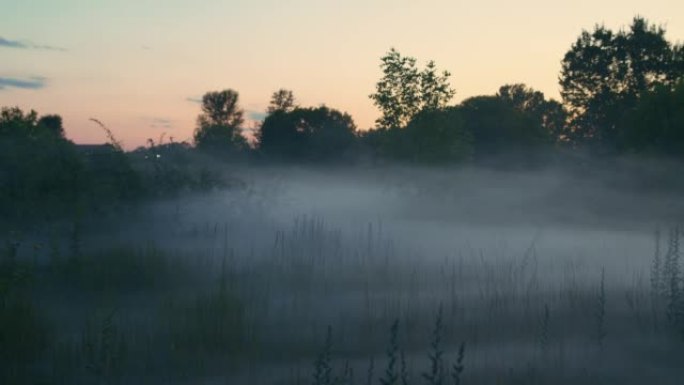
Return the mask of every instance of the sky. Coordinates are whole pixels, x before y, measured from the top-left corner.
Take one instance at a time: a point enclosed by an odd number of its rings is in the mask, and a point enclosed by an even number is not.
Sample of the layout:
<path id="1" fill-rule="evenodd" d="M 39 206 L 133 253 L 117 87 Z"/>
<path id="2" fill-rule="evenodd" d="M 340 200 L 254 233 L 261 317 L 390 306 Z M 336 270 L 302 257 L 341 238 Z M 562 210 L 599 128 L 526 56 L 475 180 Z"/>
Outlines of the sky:
<path id="1" fill-rule="evenodd" d="M 684 42 L 684 0 L 578 0 L 572 1 L 520 0 L 516 1 L 402 0 L 231 0 L 0 0 L 0 106 L 15 106 L 45 114 L 61 114 L 68 137 L 78 143 L 105 143 L 106 135 L 88 118 L 95 118 L 105 123 L 128 150 L 144 144 L 148 138 L 173 137 L 175 141 L 190 140 L 200 108 L 198 101 L 205 92 L 232 88 L 240 93 L 240 105 L 252 121 L 262 119 L 272 93 L 281 88 L 292 89 L 300 106 L 325 105 L 350 113 L 360 129 L 371 128 L 379 113 L 368 96 L 381 76 L 380 59 L 392 46 L 403 55 L 416 57 L 420 66 L 433 59 L 439 69 L 452 72 L 451 83 L 456 92 L 454 104 L 470 96 L 494 94 L 502 84 L 524 83 L 554 98 L 559 98 L 558 77 L 562 57 L 584 28 L 590 30 L 598 23 L 615 30 L 626 27 L 637 14 L 665 27 L 670 42 Z"/>

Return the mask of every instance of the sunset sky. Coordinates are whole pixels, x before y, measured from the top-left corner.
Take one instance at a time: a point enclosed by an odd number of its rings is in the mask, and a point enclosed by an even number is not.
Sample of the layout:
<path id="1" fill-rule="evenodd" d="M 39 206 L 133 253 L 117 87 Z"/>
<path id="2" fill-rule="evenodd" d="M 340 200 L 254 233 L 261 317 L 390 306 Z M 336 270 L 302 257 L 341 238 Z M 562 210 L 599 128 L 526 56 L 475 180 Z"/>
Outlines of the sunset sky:
<path id="1" fill-rule="evenodd" d="M 350 113 L 360 129 L 370 128 L 379 114 L 368 97 L 380 75 L 379 58 L 393 46 L 402 54 L 416 57 L 421 66 L 429 59 L 452 73 L 451 83 L 457 92 L 454 103 L 473 95 L 492 94 L 503 84 L 523 82 L 557 99 L 560 60 L 581 31 L 601 22 L 613 30 L 628 25 L 637 14 L 666 27 L 669 41 L 684 41 L 684 0 L 581 0 L 557 2 L 545 0 L 496 1 L 316 0 L 221 0 L 31 0 L 1 0 L 0 5 L 0 106 L 14 106 L 63 115 L 67 136 L 78 143 L 98 143 L 107 140 L 99 127 L 87 120 L 92 117 L 105 122 L 129 150 L 164 133 L 178 140 L 190 140 L 199 108 L 197 101 L 205 91 L 233 88 L 240 93 L 240 104 L 252 119 L 261 119 L 272 92 L 282 87 L 293 90 L 301 106 L 327 105 Z"/>

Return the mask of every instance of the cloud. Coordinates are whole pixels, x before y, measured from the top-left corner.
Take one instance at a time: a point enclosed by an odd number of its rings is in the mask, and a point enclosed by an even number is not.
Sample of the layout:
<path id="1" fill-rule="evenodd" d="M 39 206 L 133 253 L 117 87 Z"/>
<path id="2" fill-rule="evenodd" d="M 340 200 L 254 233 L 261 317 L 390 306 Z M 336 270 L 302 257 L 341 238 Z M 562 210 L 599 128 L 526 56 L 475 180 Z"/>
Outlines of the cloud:
<path id="1" fill-rule="evenodd" d="M 7 88 L 32 89 L 43 89 L 46 85 L 46 79 L 41 77 L 33 77 L 25 79 L 4 77 L 0 77 L 0 90 Z"/>
<path id="2" fill-rule="evenodd" d="M 198 97 L 187 97 L 186 100 L 187 101 L 194 103 L 200 104 L 202 103 L 202 99 Z"/>
<path id="3" fill-rule="evenodd" d="M 48 45 L 36 44 L 29 41 L 10 40 L 0 36 L 0 47 L 4 47 L 22 49 L 50 50 L 55 51 L 61 51 L 63 52 L 67 50 L 61 47 L 57 47 Z"/>
<path id="4" fill-rule="evenodd" d="M 149 127 L 152 128 L 158 128 L 169 129 L 173 128 L 173 121 L 169 119 L 163 118 L 148 118 L 149 123 Z"/>
<path id="5" fill-rule="evenodd" d="M 0 36 L 0 47 L 21 48 L 29 48 L 26 44 L 19 41 L 9 40 L 4 38 Z"/>
<path id="6" fill-rule="evenodd" d="M 249 119 L 257 121 L 261 121 L 265 119 L 267 117 L 267 113 L 266 113 L 262 111 L 255 111 L 251 110 L 246 112 Z"/>

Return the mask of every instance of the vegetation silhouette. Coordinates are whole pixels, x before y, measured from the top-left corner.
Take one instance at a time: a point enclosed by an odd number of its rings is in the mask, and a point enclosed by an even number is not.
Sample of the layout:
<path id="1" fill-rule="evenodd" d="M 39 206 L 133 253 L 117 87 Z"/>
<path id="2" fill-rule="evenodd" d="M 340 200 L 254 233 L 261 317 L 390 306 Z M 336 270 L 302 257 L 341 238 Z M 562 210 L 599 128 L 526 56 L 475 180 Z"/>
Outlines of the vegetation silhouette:
<path id="1" fill-rule="evenodd" d="M 581 34 L 562 59 L 560 102 L 523 83 L 504 84 L 495 94 L 473 96 L 454 104 L 449 72 L 439 71 L 432 60 L 421 70 L 414 59 L 392 49 L 379 60 L 382 76 L 370 98 L 382 113 L 374 128 L 359 130 L 350 114 L 328 106 L 302 106 L 288 88 L 273 92 L 264 118 L 250 135 L 237 90 L 210 91 L 203 95 L 191 143 L 159 138 L 128 152 L 102 120 L 91 119 L 107 136 L 107 144 L 76 144 L 67 137 L 61 116 L 5 106 L 0 113 L 0 383 L 195 383 L 203 376 L 213 382 L 235 369 L 248 367 L 247 383 L 261 383 L 261 368 L 281 367 L 277 383 L 351 384 L 363 379 L 367 384 L 556 383 L 603 383 L 639 383 L 656 371 L 665 371 L 660 379 L 680 378 L 684 327 L 684 283 L 680 245 L 684 235 L 676 225 L 662 241 L 658 232 L 649 278 L 634 270 L 630 287 L 616 287 L 615 266 L 602 268 L 589 282 L 576 281 L 574 261 L 559 268 L 561 275 L 544 277 L 553 268 L 538 260 L 535 239 L 524 254 L 489 261 L 477 244 L 458 251 L 458 258 L 441 254 L 441 242 L 472 225 L 471 220 L 487 223 L 489 211 L 479 217 L 478 205 L 516 206 L 504 213 L 544 226 L 546 218 L 584 216 L 599 221 L 602 214 L 585 214 L 610 203 L 631 215 L 652 209 L 646 200 L 664 200 L 669 220 L 683 210 L 667 197 L 680 197 L 684 189 L 681 173 L 684 147 L 684 47 L 665 40 L 665 30 L 637 16 L 628 29 L 614 32 L 600 25 Z M 336 228 L 317 216 L 295 217 L 293 227 L 279 222 L 309 196 L 311 179 L 327 196 L 311 195 L 313 211 L 333 207 L 333 221 L 375 215 L 378 221 Z M 551 182 L 520 173 L 500 173 L 498 168 L 541 168 L 558 160 L 582 177 Z M 253 180 L 268 179 L 268 189 L 276 190 L 293 174 L 292 196 L 255 189 Z M 289 366 L 319 352 L 310 378 Z M 354 167 L 353 178 L 339 172 L 326 179 L 311 170 L 319 166 L 325 172 L 346 166 Z M 493 244 L 508 218 L 478 234 Z M 603 199 L 596 198 L 588 181 L 615 185 Z M 363 179 L 381 178 L 382 192 L 366 193 Z M 384 358 L 373 358 L 385 342 L 382 330 L 388 325 L 390 336 Z M 567 197 L 583 200 L 578 214 L 568 212 Z M 124 246 L 114 247 L 107 241 L 120 231 Z M 296 179 L 299 166 L 316 176 Z M 189 204 L 207 205 L 193 218 Z M 498 184 L 493 179 L 507 175 L 515 182 Z M 428 234 L 424 247 L 410 238 Z M 486 175 L 487 187 L 476 183 L 480 172 Z M 537 223 L 534 211 L 551 211 Z M 49 244 L 22 235 L 40 233 L 35 239 L 51 238 Z M 429 302 L 441 301 L 435 318 Z M 614 166 L 624 159 L 633 162 L 623 169 Z M 360 213 L 373 205 L 381 206 L 378 212 Z M 589 242 L 591 228 L 577 237 Z M 353 205 L 351 217 L 338 214 Z"/>
<path id="2" fill-rule="evenodd" d="M 563 57 L 559 80 L 562 102 L 546 98 L 544 94 L 522 83 L 504 84 L 495 95 L 474 96 L 452 105 L 448 104 L 456 93 L 449 81 L 451 73 L 438 70 L 433 60 L 420 70 L 416 59 L 392 49 L 379 59 L 382 76 L 369 97 L 382 113 L 374 128 L 359 131 L 350 115 L 327 106 L 309 107 L 299 106 L 291 89 L 279 89 L 272 94 L 265 119 L 257 124 L 252 136 L 246 136 L 244 111 L 239 105 L 239 93 L 232 89 L 208 92 L 203 96 L 192 143 L 153 141 L 131 152 L 125 152 L 109 128 L 96 119 L 92 119 L 107 133 L 108 144 L 100 146 L 76 145 L 66 137 L 61 116 L 55 114 L 40 116 L 34 111 L 25 112 L 16 107 L 4 107 L 0 115 L 0 211 L 6 218 L 62 215 L 109 205 L 229 184 L 219 178 L 221 163 L 210 158 L 244 162 L 288 162 L 357 164 L 393 162 L 436 165 L 478 163 L 476 164 L 540 166 L 552 158 L 579 154 L 684 158 L 684 46 L 666 41 L 664 27 L 654 25 L 642 17 L 635 17 L 628 28 L 616 32 L 598 24 L 591 32 L 584 29 Z"/>
<path id="3" fill-rule="evenodd" d="M 257 150 L 267 157 L 280 160 L 311 161 L 327 161 L 342 160 L 356 140 L 356 127 L 350 115 L 328 107 L 323 106 L 315 108 L 304 108 L 298 107 L 291 109 L 274 109 L 266 118 L 256 133 L 258 144 Z"/>
<path id="4" fill-rule="evenodd" d="M 570 113 L 568 131 L 572 140 L 581 143 L 585 142 L 606 150 L 614 150 L 622 144 L 630 148 L 634 143 L 625 142 L 624 129 L 625 116 L 629 114 L 644 96 L 660 87 L 672 87 L 684 74 L 684 58 L 682 45 L 673 44 L 666 40 L 664 27 L 654 26 L 642 17 L 635 17 L 627 30 L 613 31 L 597 24 L 591 32 L 584 30 L 563 58 L 561 73 L 559 79 L 563 101 Z"/>
<path id="5" fill-rule="evenodd" d="M 202 98 L 201 108 L 202 112 L 197 119 L 197 127 L 194 133 L 194 138 L 195 146 L 200 150 L 210 152 L 216 155 L 224 155 L 244 149 L 246 145 L 246 140 L 241 133 L 241 127 L 244 122 L 244 112 L 238 105 L 239 94 L 236 91 L 229 89 L 220 91 L 207 92 Z"/>

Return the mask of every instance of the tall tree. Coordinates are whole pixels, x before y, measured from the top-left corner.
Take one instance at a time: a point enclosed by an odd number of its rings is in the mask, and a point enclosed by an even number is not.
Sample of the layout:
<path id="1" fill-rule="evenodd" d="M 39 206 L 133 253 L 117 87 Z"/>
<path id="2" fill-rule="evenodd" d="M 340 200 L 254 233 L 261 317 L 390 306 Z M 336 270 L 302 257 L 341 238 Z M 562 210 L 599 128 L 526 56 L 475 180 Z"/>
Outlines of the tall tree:
<path id="1" fill-rule="evenodd" d="M 671 84 L 684 74 L 681 46 L 674 46 L 666 40 L 664 28 L 651 25 L 642 17 L 635 17 L 629 29 L 615 33 L 603 26 L 596 26 L 592 32 L 583 31 L 562 60 L 562 69 L 560 77 L 561 95 L 571 114 L 573 135 L 576 140 L 586 140 L 599 144 L 611 146 L 615 144 L 620 134 L 618 125 L 625 113 L 633 107 L 641 95 L 652 90 L 659 84 Z"/>
<path id="2" fill-rule="evenodd" d="M 274 113 L 276 111 L 280 111 L 289 112 L 296 108 L 296 103 L 295 98 L 291 90 L 284 89 L 280 89 L 273 93 L 271 99 L 270 103 L 267 109 L 267 113 L 270 114 Z"/>
<path id="3" fill-rule="evenodd" d="M 500 87 L 497 96 L 503 101 L 518 111 L 529 116 L 533 120 L 534 124 L 540 127 L 552 138 L 559 141 L 563 141 L 567 139 L 566 124 L 567 114 L 561 103 L 551 99 L 546 99 L 543 93 L 530 88 L 523 84 L 510 84 Z"/>
<path id="4" fill-rule="evenodd" d="M 621 145 L 624 150 L 637 153 L 646 153 L 679 157 L 684 159 L 684 79 L 681 79 L 674 87 L 660 86 L 653 91 L 641 97 L 634 110 L 630 112 L 625 120 L 625 133 Z"/>
<path id="5" fill-rule="evenodd" d="M 439 73 L 433 61 L 429 62 L 423 71 L 419 71 L 416 65 L 416 58 L 403 56 L 393 48 L 381 59 L 381 68 L 384 76 L 376 84 L 376 92 L 369 96 L 382 113 L 382 117 L 375 122 L 379 128 L 388 128 L 405 127 L 412 117 L 424 109 L 432 109 L 444 107 L 454 95 L 455 91 L 450 87 L 449 82 L 450 73 L 446 71 Z"/>
<path id="6" fill-rule="evenodd" d="M 437 69 L 434 61 L 429 61 L 424 70 L 420 73 L 421 109 L 437 109 L 445 107 L 455 94 L 455 90 L 450 87 L 449 80 L 450 74 L 448 71 L 444 71 L 440 74 Z"/>
<path id="7" fill-rule="evenodd" d="M 550 135 L 535 119 L 531 114 L 520 111 L 500 97 L 496 96 L 477 96 L 466 99 L 457 107 L 464 119 L 466 129 L 472 134 L 474 158 L 485 161 L 488 156 L 509 153 L 523 153 L 549 143 Z"/>
<path id="8" fill-rule="evenodd" d="M 316 108 L 296 108 L 289 112 L 278 110 L 268 116 L 261 126 L 257 135 L 259 150 L 266 155 L 278 158 L 293 160 L 333 160 L 340 159 L 346 150 L 354 143 L 356 127 L 350 115 L 327 107 L 323 106 Z"/>
<path id="9" fill-rule="evenodd" d="M 203 149 L 220 150 L 240 148 L 246 144 L 246 140 L 241 134 L 241 126 L 244 121 L 244 112 L 238 105 L 239 94 L 230 88 L 222 91 L 208 92 L 202 97 L 202 113 L 198 116 L 197 123 L 197 127 L 194 134 L 194 140 L 197 147 Z"/>

